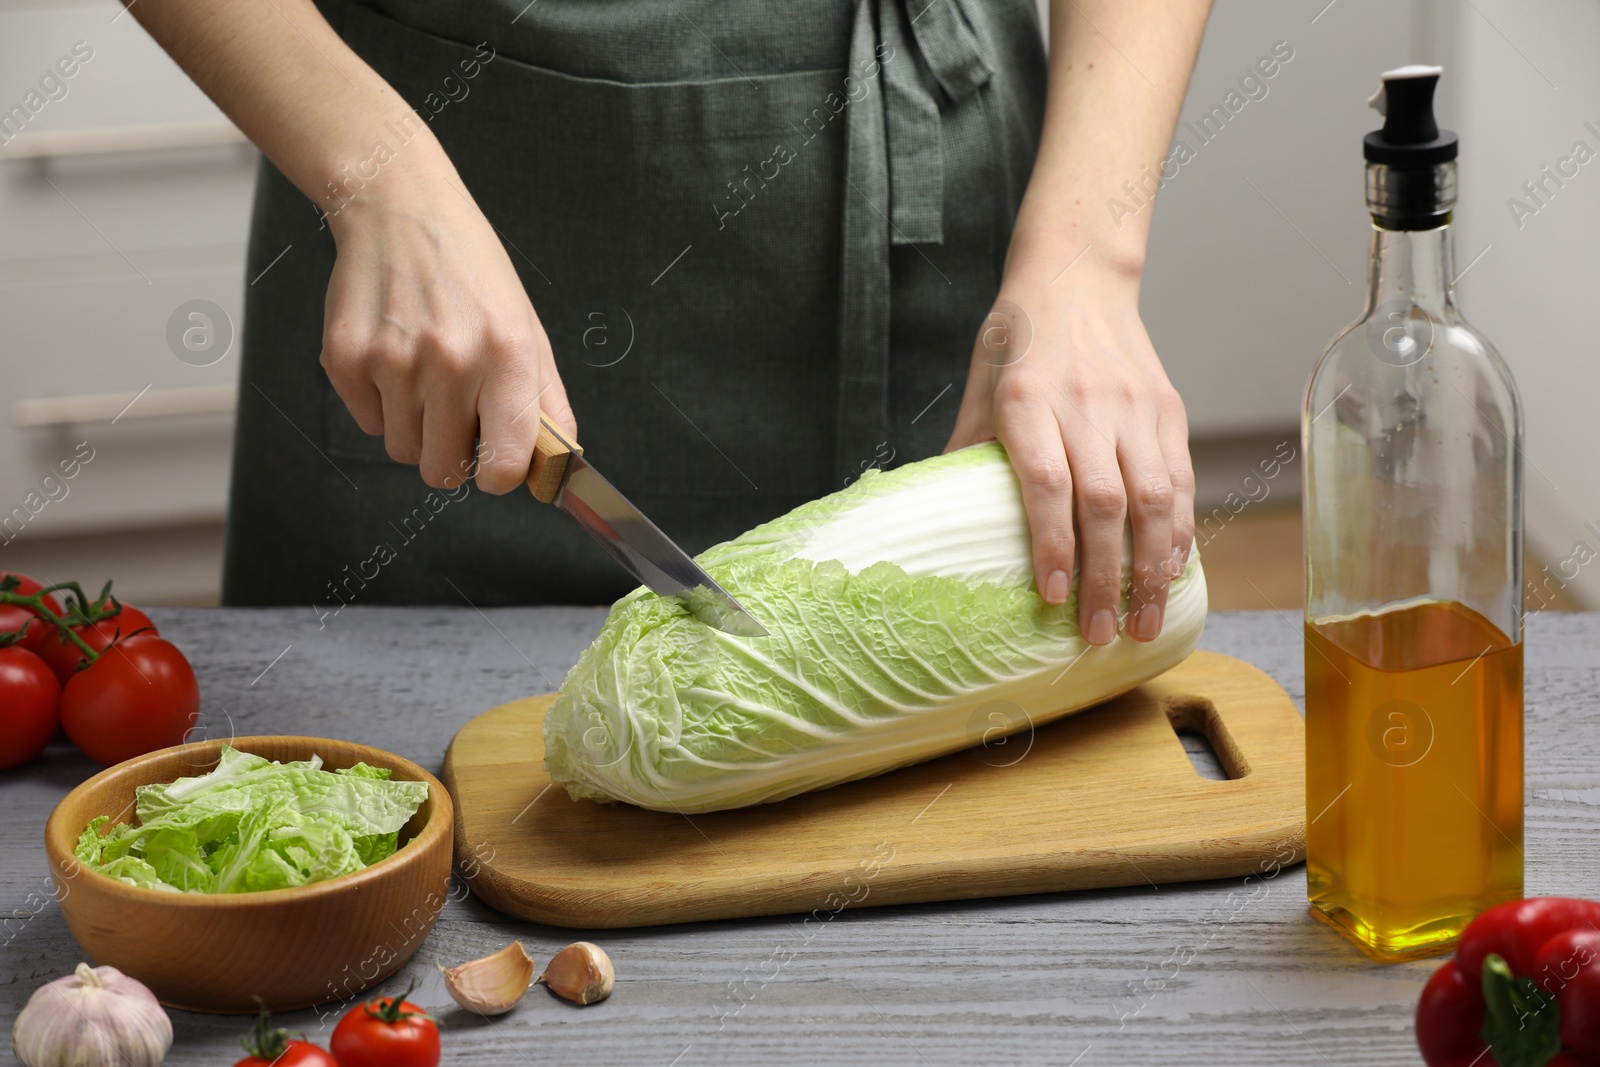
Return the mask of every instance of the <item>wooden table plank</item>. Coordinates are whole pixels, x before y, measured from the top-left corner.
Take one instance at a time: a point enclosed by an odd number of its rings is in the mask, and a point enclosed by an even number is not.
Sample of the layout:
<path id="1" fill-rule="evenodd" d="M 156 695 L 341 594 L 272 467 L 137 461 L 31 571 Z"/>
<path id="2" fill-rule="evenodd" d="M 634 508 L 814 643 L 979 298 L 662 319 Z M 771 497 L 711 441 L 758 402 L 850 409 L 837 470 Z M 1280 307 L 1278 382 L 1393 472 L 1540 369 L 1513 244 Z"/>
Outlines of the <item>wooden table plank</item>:
<path id="1" fill-rule="evenodd" d="M 806 928 L 793 916 L 593 933 L 618 962 L 617 994 L 603 1004 L 580 1011 L 535 990 L 515 1013 L 490 1022 L 466 1016 L 451 1004 L 432 963 L 457 963 L 520 936 L 541 961 L 581 933 L 504 920 L 474 897 L 469 879 L 458 878 L 443 917 L 405 973 L 420 979 L 416 999 L 446 1020 L 445 1062 L 501 1064 L 909 1064 L 1023 1063 L 1096 1065 L 1197 1062 L 1263 1065 L 1284 1063 L 1395 1064 L 1415 1061 L 1409 1025 L 1417 992 L 1433 966 L 1425 960 L 1391 967 L 1369 962 L 1306 914 L 1303 868 L 1296 866 L 1259 885 L 1238 880 L 849 911 Z M 320 626 L 312 609 L 159 611 L 151 613 L 197 664 L 207 734 L 296 733 L 347 738 L 387 748 L 436 770 L 454 730 L 480 710 L 557 683 L 601 623 L 597 609 L 349 609 Z M 1527 892 L 1595 895 L 1600 861 L 1591 845 L 1600 819 L 1600 614 L 1531 617 L 1528 627 Z M 44 820 L 55 801 L 93 768 L 59 744 L 29 767 L 0 777 L 0 1061 L 9 1057 L 9 1023 L 35 987 L 70 970 L 80 955 L 48 894 L 41 837 Z M 1263 612 L 1213 615 L 1202 646 L 1256 663 L 1302 702 L 1299 620 Z M 173 1012 L 177 1041 L 168 1062 L 179 1067 L 232 1063 L 243 1020 Z M 334 1016 L 286 1015 L 284 1024 L 325 1042 Z"/>

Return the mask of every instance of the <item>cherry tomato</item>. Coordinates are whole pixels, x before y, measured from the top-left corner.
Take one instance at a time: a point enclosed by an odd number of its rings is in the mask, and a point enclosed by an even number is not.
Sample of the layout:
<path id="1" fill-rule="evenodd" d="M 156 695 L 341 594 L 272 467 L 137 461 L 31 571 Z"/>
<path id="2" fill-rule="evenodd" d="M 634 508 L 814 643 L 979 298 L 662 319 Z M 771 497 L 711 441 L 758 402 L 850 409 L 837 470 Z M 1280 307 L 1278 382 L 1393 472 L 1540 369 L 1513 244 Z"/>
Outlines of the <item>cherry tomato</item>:
<path id="1" fill-rule="evenodd" d="M 89 758 L 109 766 L 153 750 L 180 744 L 198 716 L 199 698 L 197 681 L 189 663 L 173 644 L 153 634 L 139 634 L 116 641 L 92 664 L 72 676 L 61 695 L 61 722 L 69 737 Z"/>
<path id="2" fill-rule="evenodd" d="M 440 1044 L 436 1023 L 420 1008 L 402 996 L 379 997 L 351 1009 L 338 1023 L 331 1038 L 330 1047 L 341 1067 L 436 1067 L 440 1059 Z"/>
<path id="3" fill-rule="evenodd" d="M 17 643 L 22 647 L 37 652 L 44 641 L 55 633 L 54 625 L 30 609 L 20 605 L 0 604 L 0 631 L 17 631 L 26 628 L 23 639 Z M 43 587 L 40 583 L 26 576 L 12 572 L 0 572 L 0 579 L 15 577 L 19 582 L 11 592 L 26 596 L 36 592 Z M 46 595 L 45 604 L 58 615 L 62 612 L 60 604 L 53 595 Z"/>
<path id="4" fill-rule="evenodd" d="M 0 772 L 19 766 L 36 757 L 54 736 L 57 728 L 61 689 L 44 661 L 23 646 L 11 645 L 0 649 Z"/>
<path id="5" fill-rule="evenodd" d="M 96 652 L 104 651 L 114 640 L 125 639 L 139 632 L 157 632 L 149 617 L 139 609 L 129 604 L 123 604 L 119 615 L 100 620 L 92 625 L 75 625 L 70 628 Z M 52 626 L 46 638 L 35 651 L 45 659 L 61 684 L 65 686 L 84 658 L 77 646 L 66 640 Z"/>

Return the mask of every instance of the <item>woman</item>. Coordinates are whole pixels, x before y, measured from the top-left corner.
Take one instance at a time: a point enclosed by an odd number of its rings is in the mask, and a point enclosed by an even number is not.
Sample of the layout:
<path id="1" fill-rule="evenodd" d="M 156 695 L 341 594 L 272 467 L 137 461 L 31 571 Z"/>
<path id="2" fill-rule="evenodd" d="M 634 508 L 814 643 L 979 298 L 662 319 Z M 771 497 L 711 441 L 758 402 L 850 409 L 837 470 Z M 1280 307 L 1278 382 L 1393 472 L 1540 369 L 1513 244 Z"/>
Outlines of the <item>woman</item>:
<path id="1" fill-rule="evenodd" d="M 997 437 L 1007 446 L 1024 488 L 1041 596 L 1065 601 L 1076 569 L 1082 629 L 1094 644 L 1159 634 L 1167 581 L 1192 545 L 1192 485 L 1184 410 L 1144 332 L 1136 307 L 1150 212 L 1116 219 L 1106 201 L 1165 154 L 1208 12 L 1209 0 L 1053 0 L 1048 71 L 1032 0 L 460 0 L 139 0 L 130 10 L 266 155 L 255 200 L 224 599 L 231 603 L 313 603 L 325 621 L 347 602 L 603 603 L 633 583 L 567 519 L 516 491 L 526 477 L 540 413 L 577 438 L 618 487 L 692 553 L 841 485 L 862 471 Z M 1137 580 L 1125 621 L 1116 612 L 1126 519 Z"/>

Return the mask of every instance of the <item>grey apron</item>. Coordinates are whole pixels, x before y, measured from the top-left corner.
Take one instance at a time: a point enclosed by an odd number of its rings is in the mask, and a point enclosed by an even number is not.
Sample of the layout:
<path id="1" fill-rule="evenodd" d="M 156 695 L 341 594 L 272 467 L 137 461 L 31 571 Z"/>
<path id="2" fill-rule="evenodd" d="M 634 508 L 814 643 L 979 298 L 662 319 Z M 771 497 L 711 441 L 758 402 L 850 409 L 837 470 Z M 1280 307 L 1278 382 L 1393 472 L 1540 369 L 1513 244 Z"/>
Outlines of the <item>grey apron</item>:
<path id="1" fill-rule="evenodd" d="M 611 480 L 692 554 L 845 484 L 863 470 L 936 454 L 950 434 L 976 332 L 995 295 L 1012 224 L 1037 149 L 1046 71 L 1033 0 L 806 0 L 784 5 L 712 0 L 383 0 L 327 3 L 322 8 L 342 35 L 427 121 L 505 244 L 551 341 L 587 453 Z M 604 603 L 636 584 L 561 513 L 520 492 L 494 498 L 471 487 L 433 491 L 356 426 L 319 366 L 323 303 L 335 249 L 318 210 L 267 163 L 255 197 L 224 589 L 227 604 L 310 604 L 326 615 L 349 603 Z M 380 133 L 388 153 L 404 153 L 404 129 Z M 381 165 L 360 172 L 381 183 Z"/>

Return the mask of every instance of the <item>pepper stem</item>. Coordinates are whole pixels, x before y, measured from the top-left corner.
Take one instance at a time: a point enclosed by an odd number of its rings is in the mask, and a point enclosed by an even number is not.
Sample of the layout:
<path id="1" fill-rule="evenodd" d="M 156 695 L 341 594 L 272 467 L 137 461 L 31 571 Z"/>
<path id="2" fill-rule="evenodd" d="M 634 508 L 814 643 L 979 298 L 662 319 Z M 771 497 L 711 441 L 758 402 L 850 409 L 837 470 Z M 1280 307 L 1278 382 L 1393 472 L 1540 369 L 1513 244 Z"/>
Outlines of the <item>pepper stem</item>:
<path id="1" fill-rule="evenodd" d="M 1506 960 L 1498 954 L 1490 953 L 1483 959 L 1482 980 L 1486 1011 L 1480 1038 L 1491 1048 L 1495 1062 L 1501 1067 L 1541 1067 L 1560 1052 L 1562 1047 L 1559 1031 L 1559 1010 L 1554 998 L 1539 988 L 1532 978 L 1515 976 Z"/>

